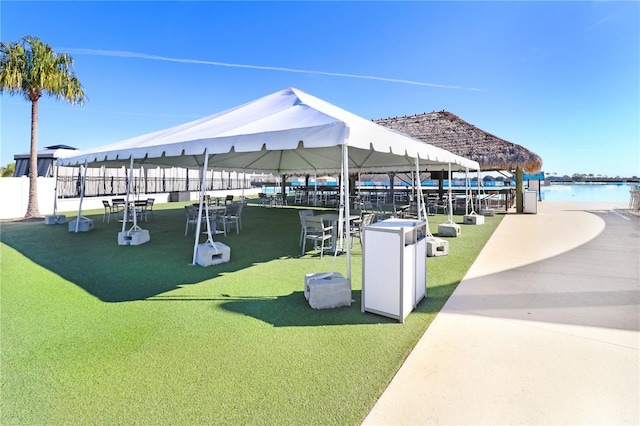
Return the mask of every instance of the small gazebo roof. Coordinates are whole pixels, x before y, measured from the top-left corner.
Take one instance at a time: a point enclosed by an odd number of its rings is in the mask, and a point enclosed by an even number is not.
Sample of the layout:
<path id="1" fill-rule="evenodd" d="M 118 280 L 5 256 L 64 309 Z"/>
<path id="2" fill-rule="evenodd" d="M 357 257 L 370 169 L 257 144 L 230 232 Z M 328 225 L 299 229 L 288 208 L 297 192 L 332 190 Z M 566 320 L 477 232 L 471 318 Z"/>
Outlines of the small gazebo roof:
<path id="1" fill-rule="evenodd" d="M 441 111 L 409 116 L 385 118 L 373 120 L 377 124 L 400 132 L 463 157 L 477 161 L 483 171 L 495 171 L 500 170 L 513 171 L 519 167 L 528 173 L 536 173 L 540 171 L 542 166 L 542 160 L 539 156 L 520 145 L 507 141 L 484 131 L 469 123 L 454 114 L 443 110 Z"/>

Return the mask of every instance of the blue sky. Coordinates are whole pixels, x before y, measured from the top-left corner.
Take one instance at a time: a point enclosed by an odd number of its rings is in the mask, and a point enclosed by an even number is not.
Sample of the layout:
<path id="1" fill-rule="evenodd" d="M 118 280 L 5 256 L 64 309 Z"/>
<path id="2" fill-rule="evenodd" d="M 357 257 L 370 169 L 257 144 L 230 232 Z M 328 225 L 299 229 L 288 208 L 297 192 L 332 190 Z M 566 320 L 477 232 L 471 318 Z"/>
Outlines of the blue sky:
<path id="1" fill-rule="evenodd" d="M 26 35 L 38 36 L 57 51 L 70 53 L 75 60 L 75 70 L 90 100 L 83 108 L 46 98 L 40 100 L 39 147 L 62 144 L 88 149 L 176 125 L 245 103 L 287 87 L 295 87 L 368 119 L 443 110 L 447 110 L 484 130 L 534 151 L 544 159 L 543 171 L 560 174 L 589 173 L 611 176 L 640 176 L 640 2 L 196 2 L 1 2 L 1 41 L 16 41 Z M 1 95 L 1 165 L 11 162 L 14 154 L 28 152 L 30 133 L 30 104 L 18 96 Z"/>

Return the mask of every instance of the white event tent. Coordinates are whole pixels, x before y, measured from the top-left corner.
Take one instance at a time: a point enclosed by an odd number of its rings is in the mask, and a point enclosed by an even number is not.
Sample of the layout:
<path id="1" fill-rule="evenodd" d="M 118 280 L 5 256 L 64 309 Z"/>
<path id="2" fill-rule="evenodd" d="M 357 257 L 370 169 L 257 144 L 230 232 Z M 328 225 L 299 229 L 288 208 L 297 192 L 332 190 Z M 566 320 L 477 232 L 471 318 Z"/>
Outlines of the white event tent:
<path id="1" fill-rule="evenodd" d="M 134 162 L 143 166 L 170 166 L 243 172 L 262 172 L 275 174 L 340 173 L 346 177 L 349 173 L 401 171 L 416 169 L 427 170 L 449 164 L 454 170 L 479 169 L 478 163 L 381 126 L 295 88 L 288 88 L 245 104 L 195 121 L 90 150 L 57 161 L 60 166 L 99 167 L 106 164 L 133 166 Z M 348 179 L 342 178 L 341 193 L 349 199 Z M 350 280 L 350 254 L 347 243 L 347 273 Z M 194 250 L 194 264 L 199 234 L 198 228 Z M 204 196 L 204 188 L 200 197 L 200 215 Z M 348 217 L 348 202 L 344 203 L 344 214 Z"/>

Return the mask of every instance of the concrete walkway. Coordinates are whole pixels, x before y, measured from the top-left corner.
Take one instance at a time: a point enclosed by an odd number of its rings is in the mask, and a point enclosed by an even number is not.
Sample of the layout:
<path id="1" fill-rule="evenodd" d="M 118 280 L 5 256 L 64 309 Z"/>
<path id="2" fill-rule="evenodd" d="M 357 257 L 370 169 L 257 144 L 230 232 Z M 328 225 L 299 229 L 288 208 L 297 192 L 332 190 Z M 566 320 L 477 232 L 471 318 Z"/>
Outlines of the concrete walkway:
<path id="1" fill-rule="evenodd" d="M 507 215 L 435 320 L 426 332 L 363 423 L 367 425 L 416 425 L 420 424 L 461 425 L 489 424 L 494 425 L 535 424 L 570 425 L 583 424 L 640 425 L 640 218 L 612 208 L 626 205 L 546 202 L 538 203 L 538 215 Z"/>

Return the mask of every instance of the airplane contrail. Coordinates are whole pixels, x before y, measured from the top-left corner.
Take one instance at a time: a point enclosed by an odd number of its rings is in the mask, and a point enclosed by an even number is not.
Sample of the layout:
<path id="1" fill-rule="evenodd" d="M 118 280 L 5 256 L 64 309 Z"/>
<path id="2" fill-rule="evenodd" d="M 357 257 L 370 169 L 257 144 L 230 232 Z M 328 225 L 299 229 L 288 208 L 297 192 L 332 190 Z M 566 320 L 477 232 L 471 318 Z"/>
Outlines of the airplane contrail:
<path id="1" fill-rule="evenodd" d="M 119 51 L 77 48 L 59 48 L 55 49 L 69 54 L 82 55 L 105 56 L 143 59 L 161 61 L 207 65 L 236 68 L 275 71 L 297 73 L 314 74 L 340 77 L 364 79 L 423 86 L 438 88 L 462 90 L 480 91 L 482 89 L 472 88 L 466 88 L 461 86 L 437 84 L 410 80 L 364 75 L 312 70 L 305 70 L 282 67 L 240 64 L 194 59 L 172 58 L 163 56 L 125 51 Z"/>

